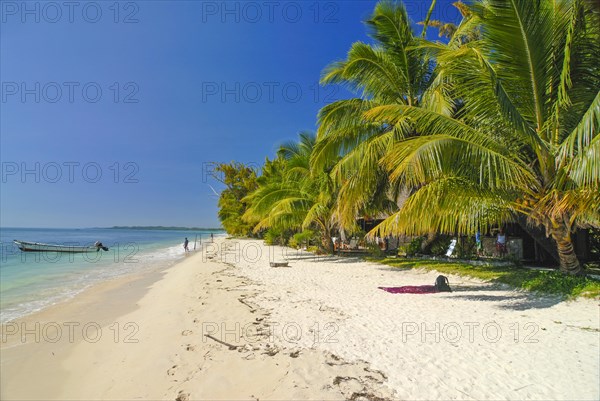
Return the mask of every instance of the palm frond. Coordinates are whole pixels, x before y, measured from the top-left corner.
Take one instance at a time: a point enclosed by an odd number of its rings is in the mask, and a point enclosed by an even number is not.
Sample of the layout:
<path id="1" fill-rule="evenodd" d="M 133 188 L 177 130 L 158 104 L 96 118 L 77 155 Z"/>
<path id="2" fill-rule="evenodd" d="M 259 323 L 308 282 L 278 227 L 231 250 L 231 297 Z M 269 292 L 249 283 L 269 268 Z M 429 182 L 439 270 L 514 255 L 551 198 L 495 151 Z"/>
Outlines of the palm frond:
<path id="1" fill-rule="evenodd" d="M 399 211 L 392 215 L 371 231 L 370 235 L 424 235 L 432 232 L 473 235 L 479 227 L 483 229 L 499 222 L 507 222 L 512 220 L 514 216 L 511 210 L 509 199 L 514 196 L 509 192 L 487 191 L 459 177 L 449 176 L 443 177 L 422 187 L 410 196 Z"/>

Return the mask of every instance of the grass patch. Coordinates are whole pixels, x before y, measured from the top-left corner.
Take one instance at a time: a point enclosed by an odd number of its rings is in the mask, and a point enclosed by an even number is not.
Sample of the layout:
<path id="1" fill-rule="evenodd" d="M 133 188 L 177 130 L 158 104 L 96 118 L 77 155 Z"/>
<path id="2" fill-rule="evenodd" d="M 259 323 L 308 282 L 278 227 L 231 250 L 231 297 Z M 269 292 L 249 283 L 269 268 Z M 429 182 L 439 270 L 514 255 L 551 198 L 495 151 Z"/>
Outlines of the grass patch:
<path id="1" fill-rule="evenodd" d="M 600 297 L 600 282 L 589 278 L 565 275 L 558 271 L 541 271 L 515 267 L 475 266 L 466 263 L 416 259 L 380 258 L 368 258 L 371 261 L 403 269 L 414 269 L 435 270 L 442 273 L 473 277 L 482 280 L 506 284 L 522 289 L 547 294 L 559 295 L 571 298 L 583 297 L 588 298 L 595 298 Z"/>

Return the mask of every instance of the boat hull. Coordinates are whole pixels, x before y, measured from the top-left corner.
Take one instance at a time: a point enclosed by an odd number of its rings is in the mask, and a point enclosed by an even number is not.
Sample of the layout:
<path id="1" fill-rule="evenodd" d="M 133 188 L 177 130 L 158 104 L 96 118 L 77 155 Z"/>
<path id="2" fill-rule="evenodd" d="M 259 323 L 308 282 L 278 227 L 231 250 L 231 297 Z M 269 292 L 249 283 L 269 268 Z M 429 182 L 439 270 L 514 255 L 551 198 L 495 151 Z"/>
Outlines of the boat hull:
<path id="1" fill-rule="evenodd" d="M 101 249 L 108 250 L 106 247 L 84 246 L 56 245 L 22 241 L 14 240 L 14 242 L 21 251 L 26 252 L 53 252 L 76 253 L 84 253 L 97 252 Z"/>

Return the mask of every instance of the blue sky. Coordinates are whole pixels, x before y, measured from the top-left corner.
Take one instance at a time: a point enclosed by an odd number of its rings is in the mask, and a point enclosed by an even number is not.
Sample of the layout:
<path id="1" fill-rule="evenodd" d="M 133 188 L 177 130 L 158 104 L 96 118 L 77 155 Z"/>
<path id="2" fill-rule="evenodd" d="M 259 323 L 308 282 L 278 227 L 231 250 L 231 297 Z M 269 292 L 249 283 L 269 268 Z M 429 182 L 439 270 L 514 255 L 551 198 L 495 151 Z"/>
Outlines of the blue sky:
<path id="1" fill-rule="evenodd" d="M 1 0 L 0 31 L 0 156 L 2 168 L 0 199 L 0 227 L 90 227 L 120 225 L 218 226 L 217 199 L 210 186 L 219 191 L 219 184 L 206 175 L 211 162 L 229 162 L 234 160 L 258 166 L 284 141 L 296 138 L 299 131 L 315 129 L 317 111 L 327 103 L 350 96 L 339 88 L 318 86 L 320 73 L 329 62 L 344 58 L 353 41 L 369 41 L 363 22 L 375 6 L 376 1 L 155 1 L 29 2 Z M 447 0 L 439 0 L 434 18 L 457 21 L 458 14 Z M 405 2 L 413 21 L 422 21 L 430 1 Z M 431 29 L 430 38 L 438 37 Z"/>

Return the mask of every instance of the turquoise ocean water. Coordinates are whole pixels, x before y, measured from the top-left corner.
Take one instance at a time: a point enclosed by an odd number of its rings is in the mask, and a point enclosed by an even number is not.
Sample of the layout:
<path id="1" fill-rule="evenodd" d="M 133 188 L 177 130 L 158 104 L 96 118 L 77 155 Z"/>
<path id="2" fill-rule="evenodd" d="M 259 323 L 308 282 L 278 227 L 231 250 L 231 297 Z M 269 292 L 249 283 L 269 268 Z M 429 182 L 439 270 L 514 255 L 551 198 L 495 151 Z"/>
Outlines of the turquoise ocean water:
<path id="1" fill-rule="evenodd" d="M 149 272 L 153 269 L 171 266 L 184 256 L 183 243 L 185 236 L 190 240 L 189 249 L 193 251 L 195 239 L 198 250 L 201 242 L 206 243 L 210 238 L 211 231 L 118 229 L 95 228 L 89 229 L 60 229 L 0 228 L 0 324 L 26 315 L 70 298 L 95 283 L 125 274 Z M 97 240 L 109 247 L 109 251 L 87 254 L 72 254 L 52 252 L 21 252 L 13 242 L 14 239 L 32 242 L 39 242 L 52 244 L 91 245 Z M 214 231 L 215 236 L 224 234 Z"/>

